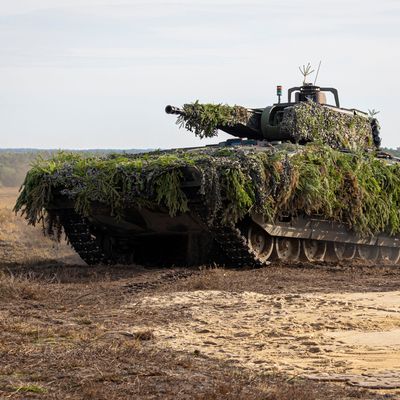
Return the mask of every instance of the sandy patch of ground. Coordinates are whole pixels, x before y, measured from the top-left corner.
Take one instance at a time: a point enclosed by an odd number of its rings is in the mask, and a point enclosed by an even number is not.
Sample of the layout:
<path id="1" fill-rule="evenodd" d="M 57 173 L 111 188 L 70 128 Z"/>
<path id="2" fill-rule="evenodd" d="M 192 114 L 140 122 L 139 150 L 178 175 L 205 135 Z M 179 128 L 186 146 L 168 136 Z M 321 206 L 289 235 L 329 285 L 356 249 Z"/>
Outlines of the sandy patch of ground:
<path id="1" fill-rule="evenodd" d="M 313 379 L 345 381 L 353 385 L 386 389 L 400 388 L 400 292 L 327 294 L 301 294 L 267 295 L 251 292 L 195 291 L 149 296 L 127 306 L 127 309 L 157 310 L 168 315 L 180 314 L 186 318 L 172 319 L 162 326 L 154 327 L 156 335 L 164 348 L 199 353 L 259 371 L 278 371 L 308 377 Z"/>

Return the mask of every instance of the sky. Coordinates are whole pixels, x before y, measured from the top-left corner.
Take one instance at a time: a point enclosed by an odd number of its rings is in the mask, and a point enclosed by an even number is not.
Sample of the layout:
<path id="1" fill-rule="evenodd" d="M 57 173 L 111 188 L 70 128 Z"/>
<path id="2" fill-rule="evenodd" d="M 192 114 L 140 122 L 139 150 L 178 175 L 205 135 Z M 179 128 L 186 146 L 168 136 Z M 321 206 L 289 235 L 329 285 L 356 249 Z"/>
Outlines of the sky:
<path id="1" fill-rule="evenodd" d="M 117 149 L 186 147 L 218 142 L 226 139 L 227 135 L 221 133 L 218 138 L 202 141 L 176 125 L 174 117 L 163 113 L 166 104 L 180 105 L 198 99 L 203 102 L 238 104 L 250 107 L 263 107 L 276 102 L 276 85 L 283 85 L 284 90 L 302 83 L 298 67 L 309 62 L 316 67 L 322 61 L 318 84 L 338 88 L 342 107 L 380 110 L 379 117 L 384 146 L 400 148 L 400 132 L 398 119 L 400 112 L 400 0 L 184 0 L 0 0 L 0 148 L 113 148 Z"/>

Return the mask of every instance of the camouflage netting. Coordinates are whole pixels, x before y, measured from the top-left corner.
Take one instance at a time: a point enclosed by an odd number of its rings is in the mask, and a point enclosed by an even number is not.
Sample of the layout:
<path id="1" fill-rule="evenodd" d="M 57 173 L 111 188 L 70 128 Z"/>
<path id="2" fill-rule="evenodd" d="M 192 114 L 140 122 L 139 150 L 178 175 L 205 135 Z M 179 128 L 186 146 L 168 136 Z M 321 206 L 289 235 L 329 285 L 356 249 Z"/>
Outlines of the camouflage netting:
<path id="1" fill-rule="evenodd" d="M 371 127 L 369 119 L 359 115 L 354 115 L 337 112 L 330 108 L 313 102 L 301 102 L 292 107 L 285 108 L 282 124 L 282 129 L 290 133 L 295 142 L 305 142 L 318 141 L 338 149 L 347 149 L 354 150 L 371 149 L 374 147 Z"/>
<path id="2" fill-rule="evenodd" d="M 326 144 L 336 149 L 361 150 L 374 149 L 370 120 L 363 116 L 337 112 L 331 108 L 311 102 L 302 102 L 285 109 L 281 128 L 281 132 L 288 132 L 295 143 L 316 142 Z M 184 114 L 178 117 L 177 124 L 194 133 L 201 138 L 217 136 L 219 127 L 232 127 L 238 124 L 247 125 L 253 113 L 251 110 L 236 105 L 232 107 L 227 105 L 201 104 L 197 101 L 191 104 L 185 104 L 183 108 Z"/>
<path id="3" fill-rule="evenodd" d="M 223 126 L 233 126 L 239 123 L 246 125 L 251 117 L 251 112 L 247 109 L 238 105 L 232 106 L 217 104 L 201 104 L 197 101 L 190 104 L 185 104 L 183 107 L 184 115 L 180 115 L 177 120 L 178 125 L 185 128 L 201 138 L 210 137 L 218 136 L 218 127 Z"/>
<path id="4" fill-rule="evenodd" d="M 201 178 L 201 185 L 198 196 L 203 199 L 208 208 L 209 224 L 218 223 L 231 224 L 241 219 L 250 211 L 261 213 L 270 221 L 274 221 L 281 212 L 289 212 L 293 214 L 321 215 L 330 220 L 343 222 L 363 235 L 385 232 L 392 235 L 400 233 L 400 164 L 389 164 L 368 154 L 347 154 L 336 151 L 327 146 L 312 144 L 305 146 L 288 144 L 259 151 L 254 148 L 206 148 L 194 151 L 156 152 L 140 155 L 85 158 L 79 155 L 61 154 L 48 161 L 38 160 L 28 174 L 14 210 L 23 212 L 31 224 L 46 220 L 47 209 L 58 192 L 74 201 L 76 211 L 83 215 L 90 215 L 92 201 L 100 202 L 109 206 L 113 215 L 123 217 L 125 207 L 164 207 L 172 216 L 190 210 L 191 204 L 181 186 L 183 178 L 182 168 L 189 166 L 198 170 Z"/>

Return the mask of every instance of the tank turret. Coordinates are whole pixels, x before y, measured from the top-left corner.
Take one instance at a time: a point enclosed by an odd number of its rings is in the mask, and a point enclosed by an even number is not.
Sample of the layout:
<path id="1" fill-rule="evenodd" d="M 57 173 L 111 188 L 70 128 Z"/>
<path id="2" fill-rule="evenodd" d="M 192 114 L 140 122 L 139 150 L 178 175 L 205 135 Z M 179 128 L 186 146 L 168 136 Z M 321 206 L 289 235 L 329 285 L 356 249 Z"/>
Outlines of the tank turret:
<path id="1" fill-rule="evenodd" d="M 178 123 L 193 131 L 200 136 L 215 136 L 218 129 L 236 137 L 270 142 L 285 141 L 302 144 L 312 141 L 320 140 L 334 147 L 353 150 L 354 146 L 368 150 L 380 147 L 379 122 L 361 110 L 341 108 L 337 89 L 329 87 L 321 87 L 306 83 L 299 87 L 293 87 L 288 90 L 287 102 L 280 102 L 282 87 L 278 85 L 277 90 L 279 101 L 273 105 L 262 108 L 247 108 L 239 106 L 214 105 L 214 107 L 220 107 L 224 114 L 231 113 L 230 118 L 215 122 L 215 131 L 202 133 L 197 123 L 196 119 L 203 122 L 209 118 L 211 123 L 217 115 L 217 108 L 213 109 L 212 118 L 202 114 L 206 108 L 213 105 L 204 105 L 197 103 L 187 104 L 180 108 L 169 105 L 165 108 L 166 113 L 178 115 Z M 334 100 L 334 105 L 327 104 L 327 93 L 332 93 Z"/>

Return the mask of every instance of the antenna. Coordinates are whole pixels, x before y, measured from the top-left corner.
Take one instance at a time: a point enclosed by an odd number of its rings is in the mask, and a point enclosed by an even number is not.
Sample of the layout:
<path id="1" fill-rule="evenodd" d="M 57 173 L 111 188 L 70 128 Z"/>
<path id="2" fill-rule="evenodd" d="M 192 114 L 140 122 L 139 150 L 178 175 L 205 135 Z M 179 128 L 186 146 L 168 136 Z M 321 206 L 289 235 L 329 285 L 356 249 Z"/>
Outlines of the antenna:
<path id="1" fill-rule="evenodd" d="M 307 76 L 311 75 L 314 71 L 312 68 L 310 63 L 308 63 L 306 67 L 304 64 L 301 68 L 300 66 L 299 69 L 304 78 L 303 81 L 303 85 L 306 85 L 306 82 Z"/>
<path id="2" fill-rule="evenodd" d="M 319 64 L 316 75 L 314 82 L 314 86 L 315 86 L 319 73 L 322 61 L 320 61 Z"/>
<path id="3" fill-rule="evenodd" d="M 380 111 L 374 109 L 370 110 L 369 108 L 368 113 L 370 118 L 374 118 Z"/>

